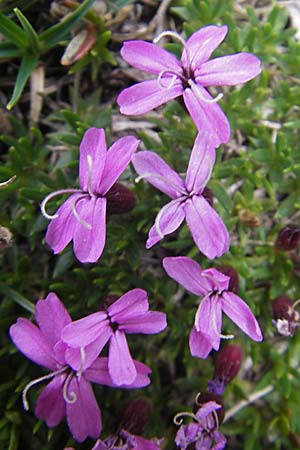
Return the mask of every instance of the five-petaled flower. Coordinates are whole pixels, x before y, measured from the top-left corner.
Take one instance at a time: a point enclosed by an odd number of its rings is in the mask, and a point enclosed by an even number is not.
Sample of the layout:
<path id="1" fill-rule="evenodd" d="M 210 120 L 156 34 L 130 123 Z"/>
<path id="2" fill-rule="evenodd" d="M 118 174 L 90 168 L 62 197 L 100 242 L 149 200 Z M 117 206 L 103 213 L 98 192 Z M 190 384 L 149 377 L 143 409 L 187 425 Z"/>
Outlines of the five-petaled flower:
<path id="1" fill-rule="evenodd" d="M 255 341 L 261 341 L 263 338 L 259 325 L 247 304 L 238 296 L 234 293 L 228 290 L 230 278 L 213 268 L 203 270 L 198 263 L 188 257 L 166 257 L 163 261 L 163 265 L 168 275 L 174 279 L 186 289 L 196 295 L 203 297 L 196 313 L 194 324 L 190 334 L 189 343 L 192 356 L 206 358 L 212 349 L 218 350 L 220 345 L 221 338 L 228 338 L 234 336 L 222 335 L 221 331 L 222 321 L 222 311 L 246 334 Z"/>
<path id="2" fill-rule="evenodd" d="M 122 91 L 117 100 L 122 114 L 133 115 L 143 114 L 173 99 L 182 95 L 185 104 L 197 128 L 201 132 L 205 130 L 213 134 L 215 146 L 228 142 L 230 135 L 230 125 L 225 115 L 216 103 L 220 99 L 220 94 L 214 99 L 207 90 L 207 86 L 235 85 L 246 82 L 257 76 L 261 71 L 260 60 L 254 55 L 247 53 L 239 53 L 216 58 L 208 61 L 212 53 L 224 39 L 227 32 L 227 26 L 220 26 L 210 25 L 200 29 L 192 34 L 186 42 L 179 34 L 168 31 L 162 33 L 155 41 L 156 43 L 162 36 L 170 36 L 179 40 L 183 44 L 183 49 L 180 62 L 174 55 L 152 43 L 138 40 L 125 42 L 121 50 L 122 57 L 130 64 L 136 68 L 157 76 L 156 78 L 141 82 Z"/>
<path id="3" fill-rule="evenodd" d="M 64 327 L 72 322 L 66 309 L 54 293 L 50 293 L 45 300 L 38 300 L 35 309 L 35 316 L 38 326 L 23 318 L 18 319 L 17 323 L 10 327 L 10 336 L 14 343 L 23 354 L 36 363 L 48 369 L 50 373 L 29 383 L 23 391 L 23 402 L 25 409 L 29 409 L 27 398 L 27 391 L 34 385 L 40 382 L 52 379 L 48 385 L 42 390 L 36 402 L 35 413 L 38 418 L 46 421 L 48 427 L 54 427 L 66 416 L 69 428 L 74 438 L 80 442 L 84 441 L 87 437 L 98 438 L 101 432 L 101 413 L 93 393 L 91 382 L 113 387 L 115 386 L 108 372 L 108 359 L 103 357 L 96 359 L 88 368 L 84 368 L 84 350 L 78 350 L 77 354 L 78 370 L 74 370 L 67 362 L 68 347 L 61 339 L 61 333 Z M 150 382 L 148 375 L 152 372 L 147 366 L 135 360 L 136 377 L 130 385 L 117 387 L 136 388 L 147 386 Z M 75 360 L 74 348 L 72 349 L 73 359 Z"/>
<path id="4" fill-rule="evenodd" d="M 60 252 L 73 240 L 75 254 L 80 262 L 96 262 L 100 257 L 104 248 L 106 237 L 106 213 L 107 197 L 111 188 L 130 162 L 132 155 L 138 147 L 139 140 L 132 136 L 123 137 L 117 140 L 107 152 L 104 129 L 91 128 L 85 132 L 80 145 L 79 178 L 80 189 L 65 189 L 54 192 L 48 195 L 41 204 L 41 209 L 44 216 L 51 220 L 46 233 L 46 241 L 56 254 Z M 59 208 L 53 217 L 45 212 L 45 206 L 50 199 L 58 194 L 72 194 Z"/>
<path id="5" fill-rule="evenodd" d="M 147 249 L 151 247 L 166 235 L 171 233 L 179 227 L 185 218 L 194 240 L 200 251 L 210 259 L 217 257 L 228 251 L 230 241 L 228 232 L 221 218 L 210 205 L 203 195 L 203 190 L 211 175 L 215 159 L 215 149 L 211 142 L 211 136 L 207 133 L 199 134 L 196 138 L 189 162 L 185 181 L 167 164 L 155 152 L 142 151 L 132 156 L 132 162 L 138 174 L 166 194 L 171 197 L 172 201 L 166 204 L 160 211 L 156 218 L 155 223 L 150 230 L 146 245 Z"/>
<path id="6" fill-rule="evenodd" d="M 62 338 L 64 342 L 74 349 L 75 353 L 80 347 L 84 347 L 85 359 L 84 366 L 89 366 L 100 353 L 109 340 L 108 368 L 110 376 L 115 385 L 129 385 L 136 379 L 137 371 L 129 350 L 125 333 L 132 333 L 153 334 L 158 333 L 163 330 L 167 326 L 165 313 L 153 311 L 149 311 L 149 306 L 147 296 L 147 292 L 141 289 L 133 289 L 123 295 L 103 311 L 96 312 L 74 322 L 66 326 L 62 333 Z M 78 361 L 70 352 L 68 362 L 74 369 L 78 369 Z"/>

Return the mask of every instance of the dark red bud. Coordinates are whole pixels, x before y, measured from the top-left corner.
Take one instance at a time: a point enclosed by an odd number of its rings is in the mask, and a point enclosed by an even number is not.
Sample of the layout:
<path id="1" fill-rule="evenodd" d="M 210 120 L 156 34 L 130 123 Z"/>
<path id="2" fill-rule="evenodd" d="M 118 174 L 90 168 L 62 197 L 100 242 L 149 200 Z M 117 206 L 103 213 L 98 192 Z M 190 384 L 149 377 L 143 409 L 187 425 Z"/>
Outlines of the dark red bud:
<path id="1" fill-rule="evenodd" d="M 277 330 L 281 335 L 286 336 L 293 336 L 297 328 L 300 324 L 300 316 L 298 312 L 294 308 L 291 298 L 285 295 L 283 295 L 278 297 L 273 301 L 272 306 L 273 315 L 274 319 L 273 322 Z"/>
<path id="2" fill-rule="evenodd" d="M 106 195 L 107 203 L 107 214 L 121 214 L 126 213 L 132 210 L 136 203 L 136 198 L 133 192 L 128 189 L 120 183 L 115 183 L 107 193 Z"/>
<path id="3" fill-rule="evenodd" d="M 225 414 L 224 402 L 223 401 L 222 397 L 216 394 L 209 392 L 205 392 L 198 395 L 196 402 L 196 411 L 194 412 L 198 411 L 199 407 L 203 406 L 206 402 L 213 401 L 221 405 L 221 408 L 217 410 L 216 411 L 218 418 L 219 425 L 223 422 Z"/>
<path id="4" fill-rule="evenodd" d="M 229 276 L 230 278 L 229 286 L 228 290 L 233 291 L 231 292 L 237 293 L 239 289 L 239 277 L 237 272 L 233 267 L 228 265 L 226 265 L 218 267 L 218 270 L 225 275 Z"/>
<path id="5" fill-rule="evenodd" d="M 280 230 L 274 245 L 279 250 L 284 251 L 288 251 L 293 250 L 297 248 L 300 242 L 300 228 L 293 224 L 291 224 L 286 226 Z"/>
<path id="6" fill-rule="evenodd" d="M 203 196 L 207 201 L 210 205 L 211 206 L 213 207 L 213 194 L 211 189 L 207 187 L 205 187 L 202 193 Z"/>
<path id="7" fill-rule="evenodd" d="M 223 378 L 225 385 L 229 383 L 237 374 L 240 368 L 243 354 L 240 346 L 236 345 L 227 345 L 218 353 L 215 364 L 214 379 L 219 378 Z"/>
<path id="8" fill-rule="evenodd" d="M 151 412 L 151 405 L 150 401 L 144 398 L 140 398 L 131 401 L 126 404 L 123 410 L 121 415 L 120 422 L 121 427 L 133 434 L 140 435 L 143 431 L 149 419 Z"/>

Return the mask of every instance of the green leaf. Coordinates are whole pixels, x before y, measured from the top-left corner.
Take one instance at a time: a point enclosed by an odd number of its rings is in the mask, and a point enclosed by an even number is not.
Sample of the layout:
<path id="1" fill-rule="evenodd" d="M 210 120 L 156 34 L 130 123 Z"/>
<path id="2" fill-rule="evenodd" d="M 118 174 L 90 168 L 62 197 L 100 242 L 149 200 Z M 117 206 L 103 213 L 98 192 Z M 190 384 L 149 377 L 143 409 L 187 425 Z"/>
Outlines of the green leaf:
<path id="1" fill-rule="evenodd" d="M 85 0 L 73 13 L 69 15 L 63 20 L 59 23 L 51 27 L 40 34 L 39 37 L 43 52 L 47 51 L 49 49 L 59 42 L 67 33 L 73 29 L 75 25 L 79 22 L 86 13 L 95 0 Z"/>
<path id="2" fill-rule="evenodd" d="M 35 308 L 33 303 L 31 302 L 16 291 L 5 284 L 1 282 L 0 283 L 0 292 L 12 300 L 16 303 L 23 307 L 23 308 L 31 313 L 34 313 Z"/>
<path id="3" fill-rule="evenodd" d="M 21 66 L 20 66 L 15 85 L 12 97 L 7 105 L 7 109 L 12 109 L 19 99 L 23 91 L 25 85 L 29 77 L 36 66 L 38 62 L 38 56 L 24 56 L 21 62 Z"/>
<path id="4" fill-rule="evenodd" d="M 19 49 L 14 43 L 6 42 L 0 42 L 0 59 L 12 58 L 16 57 L 21 56 L 21 53 Z"/>
<path id="5" fill-rule="evenodd" d="M 11 41 L 18 47 L 25 50 L 28 46 L 28 37 L 24 31 L 9 18 L 4 15 L 5 14 L 0 13 L 0 27 L 1 33 Z"/>
<path id="6" fill-rule="evenodd" d="M 40 53 L 39 52 L 39 39 L 37 34 L 32 26 L 28 20 L 17 7 L 16 9 L 15 7 L 14 11 L 25 32 L 28 37 L 28 42 L 30 46 L 30 51 L 35 53 L 36 54 Z"/>

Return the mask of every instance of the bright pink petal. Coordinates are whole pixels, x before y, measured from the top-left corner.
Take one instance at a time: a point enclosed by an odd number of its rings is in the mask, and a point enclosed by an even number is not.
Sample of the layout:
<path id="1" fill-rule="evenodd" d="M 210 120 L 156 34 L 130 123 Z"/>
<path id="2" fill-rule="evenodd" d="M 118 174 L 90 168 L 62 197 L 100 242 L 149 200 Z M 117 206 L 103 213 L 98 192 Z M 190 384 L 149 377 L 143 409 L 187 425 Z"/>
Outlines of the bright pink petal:
<path id="1" fill-rule="evenodd" d="M 118 323 L 123 320 L 129 317 L 133 317 L 137 315 L 145 312 L 149 310 L 148 296 L 146 291 L 142 289 L 136 288 L 129 291 L 124 294 L 117 300 L 107 308 L 107 312 L 112 321 Z"/>
<path id="2" fill-rule="evenodd" d="M 160 217 L 156 218 L 156 222 L 151 228 L 149 232 L 148 239 L 146 243 L 146 248 L 149 249 L 155 244 L 162 239 L 162 237 L 171 233 L 175 231 L 180 226 L 184 219 L 185 215 L 183 207 L 183 203 L 180 203 L 177 199 L 170 202 L 163 207 L 159 213 Z M 158 228 L 159 229 L 163 236 L 160 236 L 158 232 Z"/>
<path id="3" fill-rule="evenodd" d="M 124 42 L 123 46 L 121 49 L 121 55 L 125 61 L 136 68 L 153 74 L 158 74 L 164 71 L 169 70 L 182 75 L 182 69 L 180 63 L 174 55 L 160 47 L 152 43 L 139 40 L 132 41 Z"/>
<path id="4" fill-rule="evenodd" d="M 234 85 L 244 83 L 256 77 L 261 71 L 261 61 L 254 55 L 247 53 L 236 53 L 238 54 L 229 55 L 213 59 L 210 61 L 203 63 L 195 72 L 195 81 L 202 86 L 211 86 Z"/>
<path id="5" fill-rule="evenodd" d="M 99 437 L 102 428 L 101 413 L 93 392 L 92 388 L 89 382 L 82 375 L 79 379 L 77 376 L 73 376 L 66 393 L 70 399 L 72 398 L 74 393 L 76 397 L 76 402 L 66 402 L 66 415 L 69 428 L 75 440 L 82 443 L 88 436 L 95 439 Z"/>
<path id="6" fill-rule="evenodd" d="M 104 357 L 99 357 L 92 365 L 92 366 L 85 371 L 85 377 L 92 382 L 112 387 L 117 387 L 112 380 L 108 370 L 108 358 Z M 138 361 L 133 360 L 134 365 L 137 373 L 136 377 L 132 383 L 128 385 L 122 385 L 118 386 L 118 387 L 131 389 L 144 387 L 149 385 L 150 383 L 149 375 L 151 372 L 150 368 L 144 364 Z"/>
<path id="7" fill-rule="evenodd" d="M 109 356 L 108 363 L 109 373 L 114 384 L 118 386 L 125 385 L 129 385 L 133 383 L 137 375 L 137 372 L 132 358 L 129 350 L 125 334 L 117 329 L 113 334 L 110 340 L 109 351 Z"/>
<path id="8" fill-rule="evenodd" d="M 117 99 L 117 102 L 120 107 L 120 113 L 127 115 L 138 115 L 146 113 L 179 96 L 182 95 L 183 90 L 181 81 L 177 80 L 173 83 L 171 77 L 165 77 L 162 82 L 167 87 L 160 87 L 158 79 L 144 81 L 125 89 L 120 93 Z"/>
<path id="9" fill-rule="evenodd" d="M 67 375 L 56 375 L 41 392 L 37 400 L 35 408 L 35 414 L 38 418 L 46 421 L 48 427 L 53 427 L 57 425 L 64 417 L 66 412 L 65 403 L 63 396 L 63 386 Z"/>
<path id="10" fill-rule="evenodd" d="M 38 327 L 33 324 L 28 320 L 24 318 L 19 318 L 16 324 L 12 325 L 9 330 L 10 337 L 18 349 L 28 358 L 37 364 L 45 367 L 51 370 L 56 370 L 57 366 L 52 347 L 47 339 L 39 329 Z"/>
<path id="11" fill-rule="evenodd" d="M 222 311 L 221 302 L 218 295 L 208 295 L 208 296 L 202 300 L 200 304 L 196 313 L 195 320 L 195 326 L 196 330 L 206 337 L 210 342 L 212 346 L 215 350 L 218 350 L 220 345 L 221 332 L 222 320 Z"/>
<path id="12" fill-rule="evenodd" d="M 38 301 L 35 307 L 35 317 L 41 331 L 53 347 L 61 338 L 61 334 L 63 329 L 67 324 L 71 323 L 72 320 L 66 309 L 55 293 L 51 292 L 44 300 L 42 299 Z"/>
<path id="13" fill-rule="evenodd" d="M 184 183 L 180 176 L 159 156 L 155 153 L 150 151 L 141 151 L 134 155 L 132 159 L 132 162 L 137 173 L 161 191 L 173 199 L 180 197 L 186 191 Z"/>
<path id="14" fill-rule="evenodd" d="M 136 150 L 140 142 L 139 140 L 132 136 L 127 136 L 119 139 L 111 146 L 107 153 L 105 166 L 103 171 L 102 178 L 100 183 L 98 182 L 99 187 L 97 191 L 103 195 L 108 191 L 130 163 L 132 155 Z"/>
<path id="15" fill-rule="evenodd" d="M 105 336 L 104 340 L 106 339 L 103 345 L 104 346 L 108 338 L 106 336 L 106 330 L 108 330 L 110 337 L 111 330 L 107 316 L 106 312 L 101 311 L 89 315 L 83 318 L 73 322 L 64 328 L 62 335 L 62 340 L 72 347 L 83 347 L 88 345 L 95 340 L 100 336 Z"/>
<path id="16" fill-rule="evenodd" d="M 222 143 L 227 143 L 230 138 L 230 125 L 226 116 L 217 103 L 207 103 L 200 99 L 190 88 L 186 88 L 183 93 L 184 101 L 187 108 L 199 132 L 203 133 L 205 131 L 212 136 L 212 143 L 216 148 Z M 209 99 L 212 99 L 211 95 L 201 86 L 197 85 L 202 97 Z"/>
<path id="17" fill-rule="evenodd" d="M 224 290 L 227 290 L 229 285 L 230 279 L 230 277 L 226 275 L 214 268 L 210 268 L 203 270 L 201 274 L 201 278 L 199 281 L 200 285 L 203 282 L 207 289 L 207 291 L 218 291 L 220 292 Z"/>
<path id="18" fill-rule="evenodd" d="M 79 183 L 82 190 L 86 192 L 89 190 L 89 183 L 93 192 L 96 192 L 96 189 L 101 179 L 106 159 L 106 143 L 104 129 L 90 128 L 85 133 L 81 142 L 80 147 L 79 174 Z"/>
<path id="19" fill-rule="evenodd" d="M 166 318 L 166 314 L 161 312 L 151 311 L 147 311 L 149 312 L 143 314 L 137 315 L 131 318 L 126 318 L 128 319 L 122 321 L 118 328 L 120 331 L 124 331 L 126 333 L 134 333 L 151 334 L 155 334 L 160 332 L 165 329 L 167 325 Z"/>
<path id="20" fill-rule="evenodd" d="M 207 338 L 206 336 L 201 333 L 197 331 L 195 327 L 193 327 L 190 333 L 189 342 L 190 351 L 192 356 L 202 358 L 207 358 L 212 349 L 212 347 L 211 343 Z"/>
<path id="21" fill-rule="evenodd" d="M 72 205 L 83 195 L 79 194 L 73 194 L 60 206 L 56 213 L 59 217 L 55 219 L 52 219 L 48 227 L 45 239 L 47 243 L 52 249 L 55 255 L 60 252 L 69 244 L 73 237 L 75 228 L 77 224 L 77 220 L 74 215 L 72 211 Z"/>
<path id="22" fill-rule="evenodd" d="M 190 64 L 192 71 L 193 71 L 203 63 L 209 59 L 212 53 L 220 44 L 224 39 L 227 33 L 227 26 L 222 26 L 208 25 L 210 26 L 203 27 L 199 30 L 193 33 L 187 41 L 186 46 L 188 50 Z M 181 60 L 184 67 L 188 68 L 188 61 L 185 49 L 183 49 Z"/>
<path id="23" fill-rule="evenodd" d="M 206 280 L 201 280 L 201 275 L 203 271 L 199 264 L 190 258 L 188 257 L 167 257 L 163 259 L 163 266 L 166 271 L 168 275 L 180 284 L 187 290 L 194 294 L 199 296 L 203 296 L 207 294 L 210 289 L 211 285 L 210 283 L 202 283 Z"/>
<path id="24" fill-rule="evenodd" d="M 78 371 L 82 372 L 92 365 L 101 352 L 103 348 L 109 339 L 111 335 L 111 329 L 105 329 L 95 340 L 88 345 L 84 347 L 79 348 L 79 347 L 74 348 L 67 346 L 65 353 L 65 361 L 74 371 Z"/>
<path id="25" fill-rule="evenodd" d="M 212 144 L 212 138 L 208 133 L 204 132 L 198 134 L 196 138 L 190 158 L 188 167 L 186 175 L 186 179 L 185 183 L 187 191 L 190 192 L 201 193 L 210 178 L 213 167 L 215 162 L 216 154 L 215 148 Z"/>
<path id="26" fill-rule="evenodd" d="M 80 223 L 76 218 L 76 225 L 73 238 L 74 244 L 74 252 L 78 260 L 83 263 L 89 262 L 94 263 L 98 261 L 103 251 L 106 238 L 106 199 L 99 197 L 86 197 L 77 203 L 76 209 L 81 220 L 85 221 L 92 229 L 88 229 L 84 223 Z"/>
<path id="27" fill-rule="evenodd" d="M 245 333 L 252 339 L 255 341 L 261 341 L 263 338 L 259 325 L 256 319 L 250 309 L 248 305 L 238 296 L 232 292 L 224 291 L 222 294 L 222 308 L 225 314 Z"/>
<path id="28" fill-rule="evenodd" d="M 228 251 L 230 241 L 229 234 L 221 218 L 216 212 L 202 196 L 196 196 L 196 195 L 186 201 L 184 207 L 186 216 L 186 220 L 191 232 L 193 238 L 200 251 L 209 259 L 214 259 L 215 257 L 219 257 Z"/>

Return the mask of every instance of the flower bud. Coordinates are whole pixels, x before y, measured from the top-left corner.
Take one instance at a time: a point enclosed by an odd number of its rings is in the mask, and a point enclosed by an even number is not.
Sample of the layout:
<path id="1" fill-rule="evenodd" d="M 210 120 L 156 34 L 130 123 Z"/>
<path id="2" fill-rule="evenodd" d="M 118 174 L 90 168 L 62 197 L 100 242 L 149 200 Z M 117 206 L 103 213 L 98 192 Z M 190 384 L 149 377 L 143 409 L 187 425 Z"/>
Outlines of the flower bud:
<path id="1" fill-rule="evenodd" d="M 120 420 L 120 424 L 121 428 L 125 429 L 131 433 L 137 435 L 141 435 L 149 419 L 151 412 L 151 405 L 150 401 L 144 398 L 140 398 L 131 401 L 126 404 L 122 412 Z"/>
<path id="2" fill-rule="evenodd" d="M 223 422 L 225 414 L 224 402 L 221 396 L 211 392 L 203 392 L 205 393 L 201 393 L 197 396 L 196 403 L 196 409 L 195 413 L 199 408 L 197 407 L 202 406 L 209 401 L 213 401 L 221 405 L 221 408 L 216 411 L 218 417 L 218 421 L 219 423 L 215 425 L 219 425 Z"/>
<path id="3" fill-rule="evenodd" d="M 230 278 L 229 286 L 228 290 L 232 291 L 233 293 L 237 293 L 239 289 L 239 279 L 237 271 L 231 266 L 227 265 L 222 266 L 218 267 L 218 270 L 225 275 L 229 276 Z"/>
<path id="4" fill-rule="evenodd" d="M 115 183 L 107 193 L 106 195 L 107 201 L 107 214 L 121 214 L 126 213 L 132 210 L 136 203 L 136 198 L 133 192 L 128 189 L 120 183 Z"/>
<path id="5" fill-rule="evenodd" d="M 294 224 L 290 224 L 281 229 L 278 234 L 277 238 L 274 245 L 279 250 L 283 251 L 287 251 L 294 250 L 299 245 L 300 241 L 300 228 Z"/>
<path id="6" fill-rule="evenodd" d="M 298 312 L 294 308 L 291 298 L 285 295 L 283 295 L 278 297 L 273 301 L 272 306 L 273 315 L 274 319 L 273 322 L 279 334 L 286 336 L 293 336 L 296 330 L 300 323 L 300 316 Z"/>
<path id="7" fill-rule="evenodd" d="M 209 392 L 214 393 L 221 396 L 224 392 L 225 387 L 237 374 L 240 368 L 242 359 L 242 350 L 240 346 L 236 345 L 227 345 L 218 353 L 217 358 L 215 363 L 214 378 L 208 382 Z"/>

